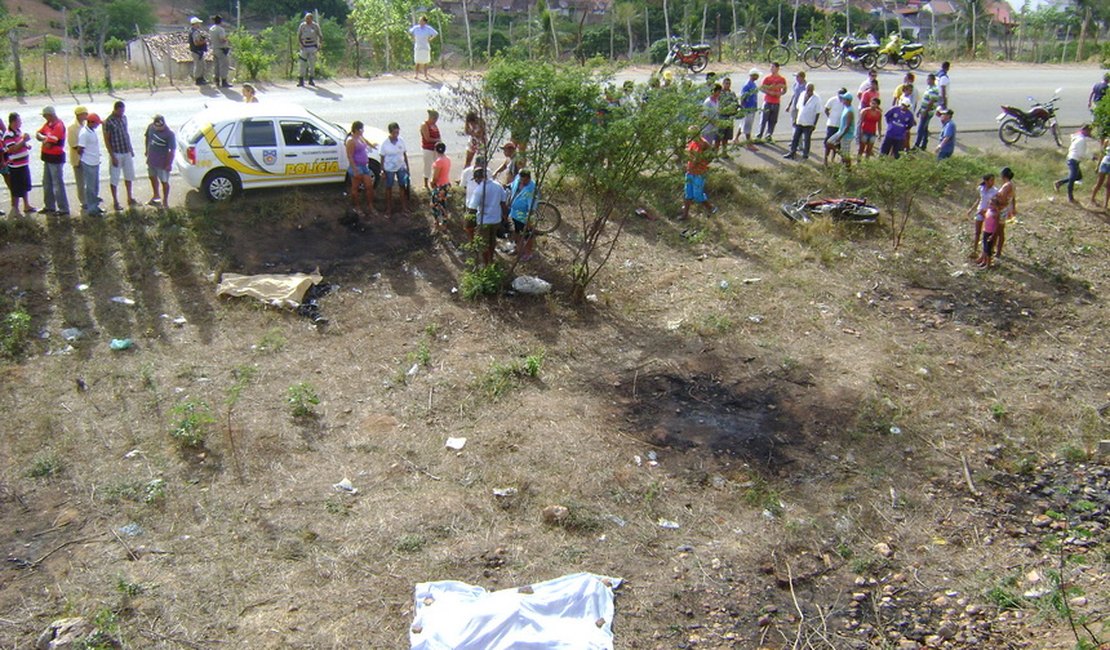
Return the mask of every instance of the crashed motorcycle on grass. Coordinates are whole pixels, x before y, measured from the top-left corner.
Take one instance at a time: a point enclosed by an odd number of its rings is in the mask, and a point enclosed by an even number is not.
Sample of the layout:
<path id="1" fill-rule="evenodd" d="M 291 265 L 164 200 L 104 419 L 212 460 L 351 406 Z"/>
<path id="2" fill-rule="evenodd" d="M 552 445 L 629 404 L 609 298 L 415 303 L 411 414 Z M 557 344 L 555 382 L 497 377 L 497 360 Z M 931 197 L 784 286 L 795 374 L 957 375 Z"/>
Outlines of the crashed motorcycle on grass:
<path id="1" fill-rule="evenodd" d="M 822 191 L 818 190 L 793 202 L 784 203 L 780 207 L 781 212 L 789 219 L 797 223 L 808 223 L 821 218 L 827 218 L 840 222 L 867 224 L 877 223 L 880 213 L 879 208 L 869 203 L 866 198 L 846 197 L 830 198 L 830 197 L 814 199 Z"/>

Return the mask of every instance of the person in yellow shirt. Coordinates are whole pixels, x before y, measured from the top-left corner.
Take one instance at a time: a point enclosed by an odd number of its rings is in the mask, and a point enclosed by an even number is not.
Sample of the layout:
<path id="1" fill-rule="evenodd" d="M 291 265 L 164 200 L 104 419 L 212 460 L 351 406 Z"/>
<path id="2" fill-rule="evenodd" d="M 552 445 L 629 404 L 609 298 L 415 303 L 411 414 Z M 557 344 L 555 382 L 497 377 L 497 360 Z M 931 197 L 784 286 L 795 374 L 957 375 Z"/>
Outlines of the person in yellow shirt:
<path id="1" fill-rule="evenodd" d="M 86 121 L 88 114 L 88 109 L 84 106 L 78 106 L 74 109 L 75 119 L 67 128 L 66 143 L 69 161 L 72 167 L 77 191 L 79 205 L 85 205 L 84 178 L 84 172 L 80 162 L 80 155 L 77 150 L 78 144 L 78 137 Z"/>

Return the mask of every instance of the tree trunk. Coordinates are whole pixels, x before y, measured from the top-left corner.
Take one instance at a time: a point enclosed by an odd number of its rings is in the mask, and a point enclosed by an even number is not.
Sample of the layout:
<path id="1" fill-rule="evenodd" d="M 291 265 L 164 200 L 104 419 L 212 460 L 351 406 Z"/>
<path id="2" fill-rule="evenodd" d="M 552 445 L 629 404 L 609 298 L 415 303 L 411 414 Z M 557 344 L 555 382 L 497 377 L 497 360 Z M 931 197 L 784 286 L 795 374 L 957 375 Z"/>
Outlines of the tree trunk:
<path id="1" fill-rule="evenodd" d="M 735 40 L 735 36 L 738 30 L 737 11 L 737 7 L 736 0 L 731 0 L 732 29 L 730 43 L 733 49 L 736 50 L 737 46 Z"/>
<path id="2" fill-rule="evenodd" d="M 12 26 L 8 33 L 12 55 L 12 62 L 16 95 L 22 95 L 25 93 L 25 89 L 23 75 L 20 58 L 18 27 Z"/>
<path id="3" fill-rule="evenodd" d="M 111 67 L 109 58 L 104 47 L 107 36 L 107 30 L 103 28 L 98 36 L 98 51 L 104 71 L 104 77 L 105 85 L 109 94 L 114 92 L 113 84 L 111 74 Z"/>
<path id="4" fill-rule="evenodd" d="M 610 28 L 609 56 L 610 60 L 615 60 L 615 20 L 611 21 Z"/>
<path id="5" fill-rule="evenodd" d="M 1077 44 L 1077 50 L 1075 60 L 1077 63 L 1082 60 L 1085 49 L 1086 39 L 1090 22 L 1092 17 L 1092 11 L 1090 6 L 1087 6 L 1085 11 L 1083 20 L 1081 24 L 1080 32 Z"/>
<path id="6" fill-rule="evenodd" d="M 667 43 L 669 48 L 672 35 L 670 22 L 669 19 L 669 13 L 668 4 L 667 0 L 663 0 L 663 9 Z"/>
<path id="7" fill-rule="evenodd" d="M 645 28 L 645 50 L 650 51 L 651 43 L 652 45 L 650 30 L 650 13 L 646 4 L 644 8 Z"/>
<path id="8" fill-rule="evenodd" d="M 488 10 L 487 48 L 486 55 L 488 62 L 492 57 L 492 37 L 494 22 L 495 0 L 490 0 Z"/>
<path id="9" fill-rule="evenodd" d="M 549 5 L 547 8 L 547 13 L 552 39 L 555 58 L 556 62 L 561 56 L 558 40 L 558 37 L 556 27 L 556 17 Z"/>
<path id="10" fill-rule="evenodd" d="M 799 0 L 795 0 L 794 3 L 791 28 L 791 33 L 793 41 L 797 44 L 798 39 L 797 30 L 797 23 L 799 7 Z"/>
<path id="11" fill-rule="evenodd" d="M 473 66 L 473 52 L 471 30 L 467 0 L 462 0 L 462 5 L 465 29 L 467 45 L 468 59 L 468 66 L 472 68 Z"/>
<path id="12" fill-rule="evenodd" d="M 65 90 L 67 93 L 71 92 L 72 86 L 70 71 L 70 50 L 69 43 L 68 16 L 66 8 L 63 7 L 62 11 L 63 19 L 63 48 L 65 68 Z"/>
<path id="13" fill-rule="evenodd" d="M 703 6 L 703 15 L 701 23 L 701 29 L 700 34 L 699 43 L 706 43 L 706 38 L 705 34 L 706 30 L 708 7 L 708 3 Z"/>
<path id="14" fill-rule="evenodd" d="M 630 62 L 634 52 L 633 41 L 632 22 L 632 18 L 631 14 L 626 18 L 626 22 L 628 41 L 628 58 Z"/>

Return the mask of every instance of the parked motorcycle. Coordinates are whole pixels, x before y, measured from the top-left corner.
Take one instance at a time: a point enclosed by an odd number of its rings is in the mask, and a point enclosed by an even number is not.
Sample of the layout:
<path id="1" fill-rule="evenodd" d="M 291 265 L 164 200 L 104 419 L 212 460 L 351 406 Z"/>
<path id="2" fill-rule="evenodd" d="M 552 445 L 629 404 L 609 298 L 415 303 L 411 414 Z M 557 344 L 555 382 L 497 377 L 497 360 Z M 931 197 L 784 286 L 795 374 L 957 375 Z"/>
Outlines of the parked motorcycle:
<path id="1" fill-rule="evenodd" d="M 905 42 L 899 33 L 893 33 L 887 43 L 878 52 L 876 58 L 876 66 L 883 67 L 893 64 L 897 65 L 904 64 L 911 69 L 918 69 L 923 62 L 924 44 L 916 42 Z"/>
<path id="2" fill-rule="evenodd" d="M 692 45 L 683 40 L 675 39 L 660 69 L 660 73 L 671 65 L 681 65 L 687 67 L 691 73 L 699 73 L 707 67 L 712 46 L 708 44 L 698 44 Z"/>
<path id="3" fill-rule="evenodd" d="M 995 118 L 1000 123 L 998 133 L 1000 140 L 1007 145 L 1013 145 L 1022 137 L 1039 137 L 1050 131 L 1058 147 L 1062 145 L 1056 114 L 1056 104 L 1063 89 L 1057 88 L 1053 97 L 1047 102 L 1038 102 L 1032 97 L 1027 98 L 1032 106 L 1028 111 L 1009 105 L 1001 105 L 1002 113 Z"/>
<path id="4" fill-rule="evenodd" d="M 846 62 L 858 64 L 866 68 L 873 68 L 879 48 L 879 44 L 873 35 L 868 35 L 866 39 L 844 37 L 838 46 L 833 49 L 826 58 L 826 65 L 831 69 L 840 69 Z"/>
<path id="5" fill-rule="evenodd" d="M 819 189 L 805 197 L 790 203 L 785 203 L 780 206 L 781 212 L 792 221 L 802 223 L 807 223 L 819 218 L 826 217 L 836 221 L 868 224 L 877 223 L 879 215 L 879 209 L 864 198 L 845 197 L 813 199 L 820 193 Z"/>

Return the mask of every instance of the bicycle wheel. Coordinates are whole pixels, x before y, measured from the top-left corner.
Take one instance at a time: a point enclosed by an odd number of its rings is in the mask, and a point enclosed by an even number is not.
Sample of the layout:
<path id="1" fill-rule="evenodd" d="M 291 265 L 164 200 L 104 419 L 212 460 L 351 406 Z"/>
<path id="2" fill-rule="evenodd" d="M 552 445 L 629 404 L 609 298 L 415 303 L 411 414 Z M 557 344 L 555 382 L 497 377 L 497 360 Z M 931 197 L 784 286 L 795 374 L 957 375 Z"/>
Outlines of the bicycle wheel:
<path id="1" fill-rule="evenodd" d="M 532 215 L 532 226 L 534 231 L 538 234 L 549 234 L 558 228 L 561 223 L 561 214 L 558 208 L 554 204 L 544 201 L 538 201 Z"/>
<path id="2" fill-rule="evenodd" d="M 824 48 L 813 46 L 809 46 L 803 53 L 802 57 L 805 64 L 811 69 L 820 67 L 824 65 L 826 56 Z"/>
<path id="3" fill-rule="evenodd" d="M 772 46 L 767 50 L 766 59 L 768 63 L 777 63 L 780 65 L 785 65 L 789 63 L 791 56 L 791 50 L 784 45 L 780 44 Z"/>
<path id="4" fill-rule="evenodd" d="M 825 63 L 827 67 L 833 70 L 840 69 L 844 63 L 844 57 L 841 50 L 838 49 L 833 51 L 826 56 Z"/>

